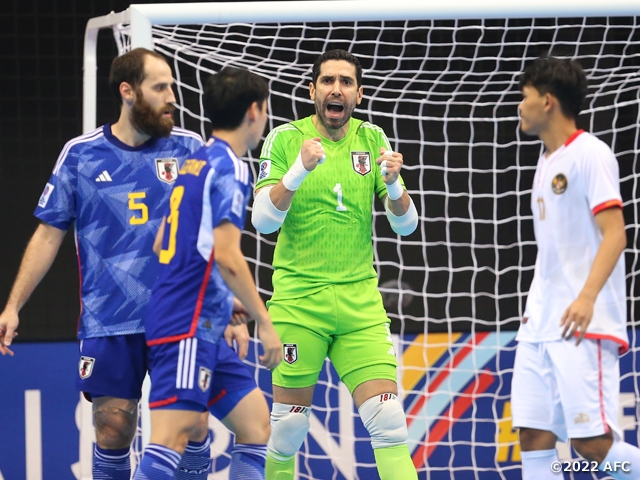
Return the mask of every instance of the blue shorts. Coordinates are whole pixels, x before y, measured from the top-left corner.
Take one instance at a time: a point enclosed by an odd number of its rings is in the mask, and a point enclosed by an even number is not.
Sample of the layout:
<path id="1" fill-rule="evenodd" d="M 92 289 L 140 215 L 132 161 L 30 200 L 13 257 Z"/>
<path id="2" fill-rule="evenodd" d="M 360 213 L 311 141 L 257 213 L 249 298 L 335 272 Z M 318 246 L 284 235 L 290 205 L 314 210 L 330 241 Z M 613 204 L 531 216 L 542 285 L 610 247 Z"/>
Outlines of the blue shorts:
<path id="1" fill-rule="evenodd" d="M 89 402 L 93 397 L 109 396 L 126 399 L 140 399 L 142 395 L 142 386 L 147 369 L 147 348 L 144 334 L 133 334 L 84 339 L 80 343 L 80 357 L 76 382 L 77 389 L 82 392 Z"/>
<path id="2" fill-rule="evenodd" d="M 149 401 L 150 409 L 166 408 L 204 411 L 208 410 L 219 419 L 226 417 L 242 398 L 258 386 L 248 368 L 239 358 L 236 352 L 222 338 L 215 344 L 195 338 L 188 338 L 180 341 L 151 346 L 149 350 L 149 365 L 151 380 L 151 389 Z"/>

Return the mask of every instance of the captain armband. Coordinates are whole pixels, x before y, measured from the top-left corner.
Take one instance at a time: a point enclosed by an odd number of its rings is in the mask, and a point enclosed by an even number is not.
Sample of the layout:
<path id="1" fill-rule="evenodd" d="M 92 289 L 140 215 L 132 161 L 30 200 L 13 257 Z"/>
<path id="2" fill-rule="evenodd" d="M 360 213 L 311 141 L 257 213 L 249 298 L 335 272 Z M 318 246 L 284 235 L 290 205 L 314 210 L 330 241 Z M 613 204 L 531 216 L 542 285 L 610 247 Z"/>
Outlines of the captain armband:
<path id="1" fill-rule="evenodd" d="M 254 200 L 252 218 L 252 224 L 257 231 L 263 234 L 273 233 L 281 227 L 286 217 L 288 210 L 282 211 L 276 208 L 270 197 L 270 191 L 274 186 L 268 186 L 261 189 L 257 194 Z"/>
<path id="2" fill-rule="evenodd" d="M 396 234 L 403 236 L 407 236 L 414 232 L 418 224 L 418 214 L 412 199 L 410 199 L 410 204 L 406 213 L 401 216 L 394 215 L 390 210 L 388 206 L 388 198 L 384 203 L 387 217 L 391 227 Z"/>

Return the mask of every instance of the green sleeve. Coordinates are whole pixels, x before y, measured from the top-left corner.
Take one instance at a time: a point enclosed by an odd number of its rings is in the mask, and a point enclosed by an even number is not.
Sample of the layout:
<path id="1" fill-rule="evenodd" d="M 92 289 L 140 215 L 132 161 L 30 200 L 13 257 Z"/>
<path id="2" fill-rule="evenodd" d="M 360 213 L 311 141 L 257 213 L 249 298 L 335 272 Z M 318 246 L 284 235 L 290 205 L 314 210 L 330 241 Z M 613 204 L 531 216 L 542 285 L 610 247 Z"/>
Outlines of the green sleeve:
<path id="1" fill-rule="evenodd" d="M 290 124 L 284 124 L 272 130 L 265 139 L 260 156 L 260 167 L 255 189 L 256 190 L 265 186 L 277 184 L 288 170 L 295 160 L 299 151 L 301 142 L 301 138 L 299 130 Z"/>

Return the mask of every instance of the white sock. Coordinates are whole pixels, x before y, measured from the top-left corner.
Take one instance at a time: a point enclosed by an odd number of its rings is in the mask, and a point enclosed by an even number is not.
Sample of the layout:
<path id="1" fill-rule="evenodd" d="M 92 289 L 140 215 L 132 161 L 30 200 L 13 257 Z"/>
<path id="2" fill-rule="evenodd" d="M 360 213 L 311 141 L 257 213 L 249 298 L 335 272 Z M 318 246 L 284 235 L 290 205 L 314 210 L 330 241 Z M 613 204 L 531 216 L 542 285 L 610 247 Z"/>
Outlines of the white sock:
<path id="1" fill-rule="evenodd" d="M 554 473 L 551 468 L 553 462 L 559 462 L 557 452 L 554 448 L 550 450 L 541 450 L 522 452 L 521 453 L 523 472 L 523 480 L 558 480 L 563 478 L 561 473 Z"/>
<path id="2" fill-rule="evenodd" d="M 640 449 L 632 445 L 622 441 L 614 441 L 599 469 L 616 479 L 620 480 L 635 479 L 640 478 Z"/>

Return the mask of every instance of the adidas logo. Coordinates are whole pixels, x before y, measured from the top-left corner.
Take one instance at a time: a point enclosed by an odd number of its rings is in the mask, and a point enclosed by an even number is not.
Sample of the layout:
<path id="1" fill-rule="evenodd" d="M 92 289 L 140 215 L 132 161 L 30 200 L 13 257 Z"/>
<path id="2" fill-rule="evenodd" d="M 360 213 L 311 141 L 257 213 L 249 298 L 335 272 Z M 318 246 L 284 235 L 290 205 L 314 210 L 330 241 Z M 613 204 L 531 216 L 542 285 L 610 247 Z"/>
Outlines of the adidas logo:
<path id="1" fill-rule="evenodd" d="M 110 182 L 113 180 L 112 179 L 109 174 L 105 169 L 95 180 L 97 182 Z"/>

